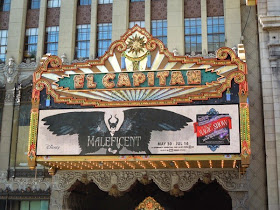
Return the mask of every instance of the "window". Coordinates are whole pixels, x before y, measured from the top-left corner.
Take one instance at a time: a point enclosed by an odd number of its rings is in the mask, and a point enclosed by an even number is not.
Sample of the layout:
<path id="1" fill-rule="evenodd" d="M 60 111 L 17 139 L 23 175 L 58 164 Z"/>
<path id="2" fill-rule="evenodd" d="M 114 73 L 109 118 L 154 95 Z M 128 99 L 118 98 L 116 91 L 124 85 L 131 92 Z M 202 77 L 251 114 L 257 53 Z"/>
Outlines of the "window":
<path id="1" fill-rule="evenodd" d="M 130 2 L 141 2 L 146 0 L 130 0 Z"/>
<path id="2" fill-rule="evenodd" d="M 77 58 L 81 58 L 86 59 L 84 58 L 89 58 L 89 54 L 90 40 L 90 25 L 78 25 L 77 28 L 76 49 L 76 53 L 75 57 Z"/>
<path id="3" fill-rule="evenodd" d="M 20 210 L 39 210 L 37 209 L 44 210 L 48 210 L 49 208 L 49 203 L 48 201 L 40 200 L 42 201 L 38 200 L 40 201 L 20 201 Z"/>
<path id="4" fill-rule="evenodd" d="M 29 9 L 39 9 L 40 7 L 40 0 L 29 0 Z"/>
<path id="5" fill-rule="evenodd" d="M 31 29 L 26 29 L 25 44 L 25 53 L 24 57 L 29 58 L 34 58 L 36 57 L 37 49 L 38 33 L 38 28 L 29 28 Z"/>
<path id="6" fill-rule="evenodd" d="M 217 17 L 208 17 L 207 20 L 207 24 L 208 42 L 208 50 L 209 52 L 213 52 L 217 50 L 219 48 L 225 45 L 225 35 L 224 22 L 224 18 L 223 16 L 219 16 Z"/>
<path id="7" fill-rule="evenodd" d="M 136 24 L 142 28 L 146 27 L 145 26 L 145 21 L 131 21 L 133 22 L 129 22 L 129 28 L 132 28 L 135 24 L 136 26 Z"/>
<path id="8" fill-rule="evenodd" d="M 167 20 L 153 20 L 152 23 L 152 33 L 153 37 L 160 39 L 164 44 L 166 47 L 167 43 Z"/>
<path id="9" fill-rule="evenodd" d="M 5 61 L 6 56 L 7 44 L 8 34 L 8 30 L 0 30 L 0 63 L 4 63 Z"/>
<path id="10" fill-rule="evenodd" d="M 79 0 L 78 3 L 78 5 L 91 5 L 91 0 Z"/>
<path id="11" fill-rule="evenodd" d="M 113 2 L 113 0 L 98 0 L 98 4 L 112 4 Z"/>
<path id="12" fill-rule="evenodd" d="M 60 7 L 61 4 L 61 0 L 48 0 L 48 8 L 51 8 Z"/>
<path id="13" fill-rule="evenodd" d="M 98 31 L 97 40 L 97 56 L 99 57 L 105 53 L 105 52 L 108 48 L 111 43 L 112 31 L 112 24 L 110 23 L 105 23 L 103 24 L 98 24 L 97 27 L 97 33 Z"/>
<path id="14" fill-rule="evenodd" d="M 191 54 L 191 52 L 202 52 L 202 44 L 201 25 L 201 18 L 188 18 L 186 19 L 185 20 L 185 53 Z"/>
<path id="15" fill-rule="evenodd" d="M 0 11 L 10 11 L 10 0 L 0 0 Z"/>
<path id="16" fill-rule="evenodd" d="M 55 27 L 47 27 L 46 30 L 45 53 L 51 53 L 53 55 L 57 55 L 58 47 L 59 30 L 59 27 L 57 26 L 53 26 Z"/>
<path id="17" fill-rule="evenodd" d="M 0 11 L 10 11 L 10 0 L 0 0 Z"/>

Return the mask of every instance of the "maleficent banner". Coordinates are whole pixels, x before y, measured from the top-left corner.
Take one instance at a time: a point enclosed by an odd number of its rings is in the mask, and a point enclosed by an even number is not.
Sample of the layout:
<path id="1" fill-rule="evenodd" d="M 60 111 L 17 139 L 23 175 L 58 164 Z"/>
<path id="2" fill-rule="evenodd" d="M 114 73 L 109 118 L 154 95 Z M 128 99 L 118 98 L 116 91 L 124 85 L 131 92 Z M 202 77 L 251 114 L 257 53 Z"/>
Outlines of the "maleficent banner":
<path id="1" fill-rule="evenodd" d="M 239 124 L 239 116 L 238 105 L 207 105 L 203 106 L 179 106 L 144 108 L 137 107 L 133 108 L 76 109 L 42 110 L 40 111 L 38 137 L 37 151 L 37 155 L 104 155 L 147 154 L 185 154 L 240 153 Z"/>

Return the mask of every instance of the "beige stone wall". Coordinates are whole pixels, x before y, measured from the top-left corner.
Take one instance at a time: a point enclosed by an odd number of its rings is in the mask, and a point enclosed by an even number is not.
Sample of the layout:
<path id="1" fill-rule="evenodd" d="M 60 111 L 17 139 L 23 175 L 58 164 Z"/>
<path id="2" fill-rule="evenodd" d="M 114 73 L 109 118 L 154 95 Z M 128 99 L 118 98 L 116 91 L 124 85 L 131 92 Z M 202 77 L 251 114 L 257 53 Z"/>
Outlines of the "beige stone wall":
<path id="1" fill-rule="evenodd" d="M 264 140 L 264 135 L 262 97 L 261 86 L 262 88 L 261 79 L 261 71 L 259 57 L 258 35 L 257 20 L 256 14 L 257 10 L 257 6 L 250 7 L 246 6 L 245 0 L 241 0 L 241 17 L 242 23 L 241 27 L 243 31 L 244 40 L 243 41 L 246 52 L 246 58 L 248 70 L 249 101 L 250 111 L 251 148 L 252 154 L 249 167 L 246 172 L 248 188 L 249 186 L 248 198 L 244 209 L 267 209 L 266 177 L 265 161 Z"/>
<path id="2" fill-rule="evenodd" d="M 224 0 L 224 10 L 225 30 L 225 35 L 226 39 L 225 44 L 226 46 L 231 48 L 235 46 L 236 47 L 238 43 L 241 43 L 241 17 L 240 4 L 240 0 L 234 0 L 236 1 L 228 0 Z"/>
<path id="3" fill-rule="evenodd" d="M 280 182 L 280 131 L 279 127 L 280 123 L 280 106 L 279 99 L 280 77 L 279 73 L 280 67 L 280 29 L 279 31 L 280 23 L 280 5 L 278 0 L 258 0 L 259 27 L 260 57 L 261 63 L 261 75 L 263 100 L 265 135 L 266 164 L 267 168 L 267 183 L 268 205 L 268 209 L 280 209 L 280 196 L 279 192 L 280 188 L 279 184 Z"/>
<path id="4" fill-rule="evenodd" d="M 114 0 L 113 5 L 112 24 L 112 42 L 119 39 L 125 33 L 128 28 L 129 20 L 129 0 Z"/>
<path id="5" fill-rule="evenodd" d="M 27 5 L 27 1 L 17 0 L 13 0 L 12 2 L 11 0 L 10 14 L 9 21 L 8 42 L 6 60 L 8 63 L 8 59 L 12 57 L 18 65 L 22 60 L 24 49 L 25 25 L 26 19 Z"/>
<path id="6" fill-rule="evenodd" d="M 42 57 L 44 53 L 45 39 L 46 20 L 47 4 L 47 0 L 41 0 L 40 3 L 40 13 L 39 20 L 38 37 L 37 50 L 37 54 L 36 58 L 38 61 Z"/>
<path id="7" fill-rule="evenodd" d="M 61 1 L 60 15 L 59 30 L 59 37 L 58 52 L 58 56 L 60 56 L 64 53 L 65 53 L 67 57 L 71 62 L 74 58 L 75 48 L 76 22 L 76 18 L 77 0 L 72 0 L 74 1 Z"/>
<path id="8" fill-rule="evenodd" d="M 183 55 L 184 53 L 184 42 L 184 1 L 182 0 L 174 0 L 170 1 L 167 1 L 167 43 L 168 43 L 166 47 L 171 51 L 174 49 L 178 50 L 179 55 Z"/>

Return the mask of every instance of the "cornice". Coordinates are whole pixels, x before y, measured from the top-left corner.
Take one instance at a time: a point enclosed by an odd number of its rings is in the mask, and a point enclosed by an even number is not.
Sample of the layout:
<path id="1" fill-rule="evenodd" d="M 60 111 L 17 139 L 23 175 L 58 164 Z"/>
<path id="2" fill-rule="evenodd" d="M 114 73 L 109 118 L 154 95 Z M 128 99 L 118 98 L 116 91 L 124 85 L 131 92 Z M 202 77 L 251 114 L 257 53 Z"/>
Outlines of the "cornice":
<path id="1" fill-rule="evenodd" d="M 259 16 L 259 21 L 261 26 L 263 30 L 276 30 L 280 29 L 280 16 Z"/>

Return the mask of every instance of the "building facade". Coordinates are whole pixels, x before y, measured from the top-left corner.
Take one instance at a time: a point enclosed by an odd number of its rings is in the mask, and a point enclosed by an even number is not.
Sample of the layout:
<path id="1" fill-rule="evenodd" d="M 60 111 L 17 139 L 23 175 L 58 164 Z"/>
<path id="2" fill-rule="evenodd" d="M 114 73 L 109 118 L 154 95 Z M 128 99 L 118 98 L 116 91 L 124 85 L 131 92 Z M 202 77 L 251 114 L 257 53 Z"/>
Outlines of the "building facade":
<path id="1" fill-rule="evenodd" d="M 136 180 L 143 182 L 152 180 L 163 191 L 178 196 L 180 190 L 175 187 L 177 183 L 183 183 L 185 191 L 189 190 L 200 180 L 216 180 L 229 195 L 233 209 L 279 209 L 278 205 L 277 150 L 277 83 L 272 76 L 277 73 L 277 58 L 278 34 L 276 1 L 258 1 L 258 5 L 248 6 L 244 0 L 233 1 L 227 0 L 130 0 L 43 0 L 39 1 L 3 0 L 0 4 L 0 120 L 1 129 L 0 150 L 0 168 L 1 172 L 0 187 L 1 209 L 45 209 L 65 209 L 76 206 L 83 201 L 71 195 L 71 189 L 75 188 L 77 180 L 85 184 L 92 180 L 103 191 L 112 195 L 117 195 L 128 190 Z M 245 173 L 237 169 L 213 168 L 153 170 L 105 170 L 99 171 L 85 170 L 59 170 L 51 177 L 48 172 L 48 167 L 39 164 L 34 171 L 29 169 L 27 159 L 32 90 L 32 76 L 40 62 L 41 57 L 47 53 L 59 56 L 65 65 L 100 58 L 108 49 L 111 43 L 119 39 L 130 28 L 136 24 L 144 28 L 154 37 L 160 39 L 167 48 L 177 56 L 183 56 L 213 58 L 217 49 L 225 46 L 237 51 L 239 44 L 244 44 L 248 74 L 252 154 L 250 164 Z M 71 203 L 71 198 L 77 201 Z"/>

